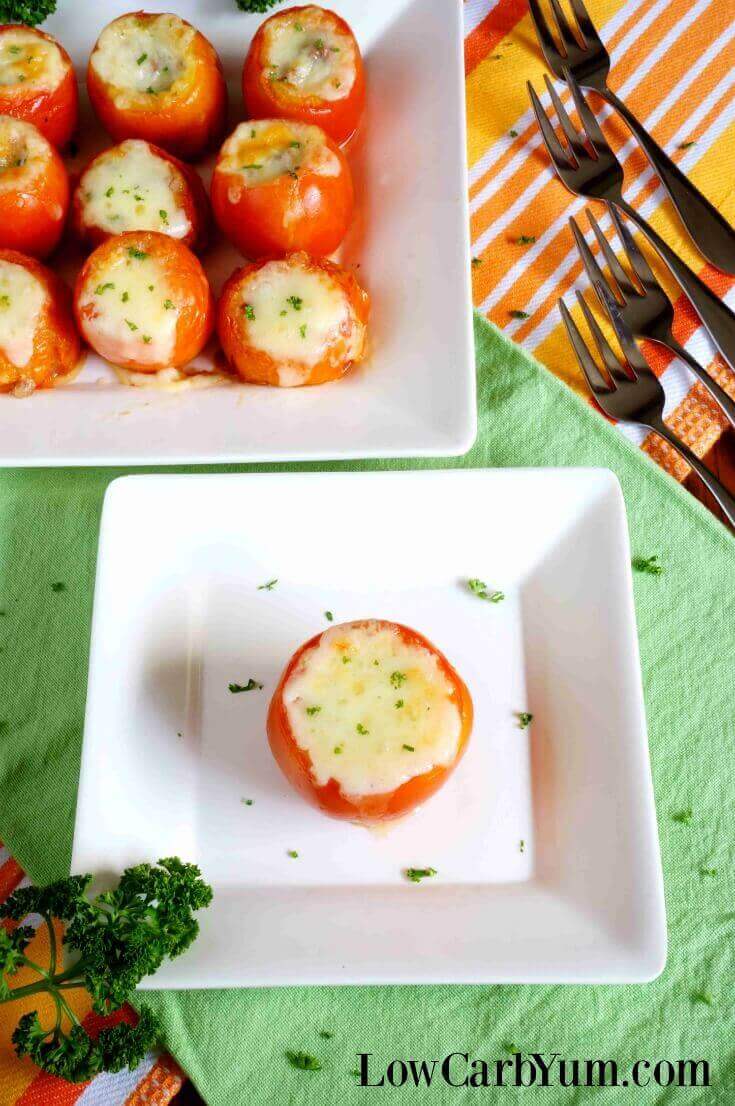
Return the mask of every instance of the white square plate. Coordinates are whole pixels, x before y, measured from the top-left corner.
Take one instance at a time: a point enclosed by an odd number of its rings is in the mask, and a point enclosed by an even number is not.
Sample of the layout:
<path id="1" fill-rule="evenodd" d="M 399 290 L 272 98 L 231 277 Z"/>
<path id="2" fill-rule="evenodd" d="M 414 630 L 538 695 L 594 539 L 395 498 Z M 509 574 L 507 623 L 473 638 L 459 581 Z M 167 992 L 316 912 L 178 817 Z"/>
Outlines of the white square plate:
<path id="1" fill-rule="evenodd" d="M 216 892 L 195 945 L 148 982 L 157 988 L 310 983 L 640 981 L 656 976 L 665 962 L 666 938 L 661 871 L 643 708 L 624 504 L 618 483 L 606 469 L 126 477 L 109 486 L 102 519 L 73 871 L 102 873 L 171 854 L 199 863 Z M 379 833 L 325 817 L 291 790 L 271 757 L 264 732 L 270 694 L 291 652 L 326 625 L 327 608 L 337 621 L 379 616 L 413 625 L 444 650 L 469 685 L 477 715 L 468 753 L 444 788 L 419 811 Z M 498 604 L 483 603 L 465 587 L 473 575 L 506 593 Z M 402 878 L 405 866 L 436 867 L 437 878 L 415 885 Z M 255 677 L 264 690 L 232 695 L 227 684 Z M 529 729 L 519 729 L 517 711 L 535 715 Z M 257 586 L 276 577 L 272 591 Z"/>
<path id="2" fill-rule="evenodd" d="M 464 104 L 462 7 L 458 0 L 330 0 L 329 4 L 351 23 L 366 57 L 368 101 L 362 141 L 350 157 L 356 182 L 357 206 L 353 228 L 341 255 L 345 265 L 361 264 L 356 274 L 372 296 L 371 351 L 366 363 L 339 382 L 318 387 L 290 390 L 223 384 L 209 389 L 170 394 L 121 386 L 109 365 L 91 353 L 83 371 L 71 382 L 22 402 L 0 394 L 0 465 L 162 464 L 461 454 L 471 447 L 476 431 L 475 386 L 471 319 Z M 231 94 L 231 127 L 242 117 L 240 74 L 250 39 L 266 15 L 243 15 L 232 0 L 178 0 L 173 9 L 196 25 L 212 42 L 222 58 Z M 85 64 L 97 36 L 106 22 L 131 9 L 130 0 L 65 0 L 43 28 L 58 37 L 71 54 L 83 89 Z M 203 259 L 215 292 L 243 258 L 221 240 Z M 93 119 L 84 95 L 78 166 L 110 143 Z M 146 4 L 147 11 L 171 11 L 171 3 Z M 73 280 L 72 262 L 62 256 L 62 273 Z M 201 168 L 207 181 L 212 160 Z"/>

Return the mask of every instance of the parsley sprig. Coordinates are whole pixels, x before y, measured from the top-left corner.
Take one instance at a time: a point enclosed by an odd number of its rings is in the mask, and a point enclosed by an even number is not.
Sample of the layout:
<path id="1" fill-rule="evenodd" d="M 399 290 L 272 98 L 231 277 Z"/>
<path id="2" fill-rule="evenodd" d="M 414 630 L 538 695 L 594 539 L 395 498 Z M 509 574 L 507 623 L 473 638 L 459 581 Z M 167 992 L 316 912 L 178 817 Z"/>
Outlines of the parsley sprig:
<path id="1" fill-rule="evenodd" d="M 175 857 L 158 860 L 157 865 L 141 864 L 124 870 L 117 887 L 91 898 L 87 894 L 92 875 L 71 876 L 44 887 L 31 885 L 17 890 L 0 907 L 0 918 L 21 923 L 30 914 L 39 914 L 48 930 L 50 961 L 47 969 L 42 969 L 24 954 L 35 933 L 31 926 L 20 925 L 11 932 L 0 926 L 0 1004 L 44 994 L 52 996 L 56 1015 L 52 1024 L 43 1025 L 36 1009 L 21 1016 L 12 1038 L 18 1056 L 28 1056 L 40 1069 L 72 1082 L 84 1082 L 102 1071 L 118 1071 L 127 1066 L 135 1067 L 159 1038 L 159 1026 L 150 1008 L 143 1006 L 136 1026 L 123 1023 L 101 1031 L 95 1041 L 89 1036 L 66 999 L 68 990 L 87 989 L 95 1012 L 106 1016 L 123 1006 L 142 978 L 156 971 L 166 958 L 177 957 L 191 945 L 200 930 L 193 912 L 210 905 L 213 890 L 202 880 L 199 868 Z M 21 967 L 39 975 L 37 981 L 13 988 L 9 983 Z M 73 954 L 68 964 L 57 941 L 53 918 L 67 923 L 62 946 Z"/>

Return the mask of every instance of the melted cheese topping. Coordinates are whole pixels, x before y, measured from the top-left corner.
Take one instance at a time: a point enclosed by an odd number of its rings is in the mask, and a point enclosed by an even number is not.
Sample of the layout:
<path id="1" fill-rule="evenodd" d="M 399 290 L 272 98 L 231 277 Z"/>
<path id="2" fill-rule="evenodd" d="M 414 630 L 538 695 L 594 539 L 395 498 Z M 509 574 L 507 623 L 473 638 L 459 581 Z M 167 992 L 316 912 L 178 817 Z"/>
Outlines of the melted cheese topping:
<path id="1" fill-rule="evenodd" d="M 326 143 L 326 137 L 320 127 L 281 120 L 258 120 L 240 124 L 223 145 L 218 166 L 218 170 L 238 176 L 240 187 L 233 185 L 230 190 L 230 201 L 237 202 L 241 185 L 248 188 L 264 184 L 285 174 L 295 178 L 299 172 L 308 170 L 324 177 L 337 176 L 342 168 L 339 158 Z"/>
<path id="2" fill-rule="evenodd" d="M 0 348 L 7 359 L 18 369 L 24 368 L 32 357 L 36 330 L 40 316 L 48 300 L 48 293 L 42 282 L 22 265 L 0 260 Z"/>
<path id="3" fill-rule="evenodd" d="M 24 189 L 32 189 L 34 181 L 44 174 L 49 156 L 49 145 L 33 125 L 3 114 L 0 118 L 0 191 L 16 190 L 22 185 Z"/>
<path id="4" fill-rule="evenodd" d="M 295 13 L 286 12 L 269 20 L 265 27 L 262 57 L 267 79 L 281 83 L 290 91 L 303 96 L 333 101 L 347 96 L 354 84 L 356 63 L 354 39 L 340 29 L 329 12 L 317 7 L 307 7 Z"/>
<path id="5" fill-rule="evenodd" d="M 118 347 L 122 360 L 132 360 L 145 364 L 167 364 L 173 354 L 179 310 L 160 263 L 152 256 L 128 248 L 109 256 L 104 273 L 97 269 L 96 284 L 85 287 L 80 305 L 88 330 Z"/>
<path id="6" fill-rule="evenodd" d="M 246 342 L 282 364 L 279 373 L 280 386 L 297 386 L 308 375 L 308 371 L 321 360 L 335 340 L 350 334 L 345 360 L 352 361 L 360 355 L 363 340 L 361 328 L 352 325 L 353 317 L 350 301 L 341 286 L 326 272 L 309 268 L 294 257 L 288 260 L 271 261 L 252 273 L 240 286 L 239 315 L 246 330 Z"/>
<path id="7" fill-rule="evenodd" d="M 135 230 L 159 231 L 175 238 L 183 238 L 191 229 L 190 221 L 180 201 L 181 193 L 177 171 L 168 161 L 154 153 L 146 141 L 128 140 L 102 154 L 83 175 L 79 184 L 85 224 L 96 226 L 111 234 Z"/>
<path id="8" fill-rule="evenodd" d="M 112 88 L 114 102 L 119 107 L 125 107 L 138 98 L 179 91 L 175 87 L 189 80 L 195 67 L 187 52 L 196 33 L 195 29 L 175 15 L 165 14 L 143 21 L 134 13 L 113 21 L 102 32 L 90 61 L 99 76 Z"/>
<path id="9" fill-rule="evenodd" d="M 18 85 L 25 91 L 51 91 L 59 85 L 67 70 L 67 65 L 58 46 L 36 34 L 32 30 L 18 27 L 12 27 L 0 36 L 0 86 L 5 87 Z"/>
<path id="10" fill-rule="evenodd" d="M 316 647 L 306 653 L 284 689 L 284 702 L 294 738 L 311 759 L 314 779 L 320 787 L 335 778 L 345 795 L 367 795 L 388 793 L 413 777 L 429 771 L 432 767 L 451 765 L 457 754 L 462 725 L 459 707 L 451 697 L 454 688 L 440 666 L 435 654 L 420 646 L 408 644 L 395 628 L 381 622 L 359 626 L 348 624 L 325 631 Z"/>

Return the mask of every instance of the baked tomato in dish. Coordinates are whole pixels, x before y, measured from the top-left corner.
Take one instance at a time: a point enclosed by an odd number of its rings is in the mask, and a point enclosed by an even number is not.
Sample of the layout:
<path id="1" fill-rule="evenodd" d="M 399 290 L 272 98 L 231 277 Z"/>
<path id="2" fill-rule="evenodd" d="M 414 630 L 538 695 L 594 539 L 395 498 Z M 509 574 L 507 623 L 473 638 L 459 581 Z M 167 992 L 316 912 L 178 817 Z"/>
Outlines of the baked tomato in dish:
<path id="1" fill-rule="evenodd" d="M 150 230 L 169 235 L 194 249 L 202 249 L 207 243 L 209 217 L 208 201 L 203 183 L 195 170 L 161 149 L 143 140 L 129 139 L 102 152 L 89 163 L 80 176 L 72 199 L 72 220 L 75 232 L 80 239 L 95 246 L 110 236 L 136 230 Z"/>
<path id="2" fill-rule="evenodd" d="M 76 127 L 78 116 L 78 90 L 71 59 L 62 46 L 52 37 L 37 29 L 19 25 L 0 26 L 0 114 L 6 114 L 35 125 L 56 148 L 65 147 Z"/>
<path id="3" fill-rule="evenodd" d="M 211 44 L 198 30 L 176 15 L 137 12 L 118 17 L 103 30 L 90 57 L 87 73 L 87 85 L 91 103 L 102 124 L 114 139 L 139 138 L 156 144 L 184 159 L 194 159 L 221 140 L 225 125 L 227 93 L 219 58 Z"/>
<path id="4" fill-rule="evenodd" d="M 336 142 L 344 144 L 358 128 L 364 110 L 365 84 L 362 60 L 358 44 L 348 24 L 335 13 L 313 5 L 289 8 L 273 15 L 262 24 L 253 39 L 243 68 L 243 97 L 249 118 L 270 118 L 281 117 L 318 125 Z"/>
<path id="5" fill-rule="evenodd" d="M 279 259 L 266 260 L 248 265 L 234 272 L 224 286 L 218 307 L 217 325 L 220 341 L 227 359 L 246 382 L 287 387 L 318 384 L 337 379 L 364 356 L 366 345 L 366 329 L 369 312 L 369 298 L 351 273 L 326 260 L 316 260 L 302 252 Z"/>
<path id="6" fill-rule="evenodd" d="M 213 303 L 207 278 L 199 261 L 189 249 L 177 240 L 156 232 L 131 232 L 105 240 L 87 259 L 77 279 L 74 300 L 76 318 L 83 337 L 98 354 L 113 364 L 126 369 L 152 373 L 167 368 L 184 366 L 201 351 L 213 330 Z"/>
<path id="7" fill-rule="evenodd" d="M 12 249 L 44 258 L 55 248 L 62 234 L 69 205 L 69 183 L 66 169 L 57 151 L 35 126 L 10 116 L 0 116 L 0 248 Z"/>
<path id="8" fill-rule="evenodd" d="M 316 126 L 281 120 L 254 120 L 240 125 L 223 145 L 212 177 L 211 196 L 216 220 L 223 231 L 246 256 L 254 258 L 302 250 L 323 257 L 337 248 L 348 229 L 353 209 L 353 186 L 349 166 L 340 149 Z"/>
<path id="9" fill-rule="evenodd" d="M 306 800 L 332 816 L 364 823 L 380 822 L 401 816 L 425 801 L 444 783 L 464 753 L 472 729 L 473 709 L 469 690 L 445 656 L 421 634 L 400 624 L 382 620 L 364 620 L 333 626 L 301 646 L 288 663 L 270 702 L 266 732 L 273 755 L 287 779 Z"/>
<path id="10" fill-rule="evenodd" d="M 72 314 L 70 292 L 60 279 L 37 260 L 12 250 L 0 249 L 0 392 L 11 392 L 20 397 L 28 396 L 39 388 L 49 388 L 75 369 L 81 357 L 80 343 Z"/>

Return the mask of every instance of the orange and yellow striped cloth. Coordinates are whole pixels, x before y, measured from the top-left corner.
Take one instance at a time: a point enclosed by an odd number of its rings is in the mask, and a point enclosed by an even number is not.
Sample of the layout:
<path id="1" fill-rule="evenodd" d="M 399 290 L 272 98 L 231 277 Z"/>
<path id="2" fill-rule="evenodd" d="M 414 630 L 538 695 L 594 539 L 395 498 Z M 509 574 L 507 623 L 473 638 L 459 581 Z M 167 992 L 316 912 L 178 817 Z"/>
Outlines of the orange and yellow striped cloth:
<path id="1" fill-rule="evenodd" d="M 553 172 L 529 105 L 526 83 L 530 79 L 548 109 L 550 101 L 543 82 L 546 67 L 538 46 L 526 0 L 464 0 L 470 206 L 475 307 L 577 391 L 587 393 L 560 319 L 556 301 L 563 295 L 579 324 L 581 315 L 573 292 L 590 290 L 568 226 L 568 217 L 575 214 L 590 239 L 583 202 L 567 192 Z M 731 223 L 735 225 L 735 4 L 728 0 L 584 0 L 611 56 L 610 84 L 666 150 Z M 627 128 L 597 96 L 591 102 L 625 168 L 626 196 L 719 295 L 735 308 L 735 280 L 708 266 L 692 245 L 664 191 Z M 666 387 L 666 419 L 701 457 L 717 440 L 728 423 L 701 384 L 662 348 L 646 343 L 646 354 Z M 665 269 L 653 265 L 677 305 L 675 335 L 702 364 L 710 366 L 720 383 L 735 398 L 735 374 L 720 360 L 694 312 Z M 659 439 L 625 431 L 679 479 L 689 468 Z M 599 203 L 594 211 L 610 238 L 610 219 Z M 511 311 L 526 311 L 528 319 L 512 318 Z M 536 239 L 521 245 L 521 237 Z"/>
<path id="2" fill-rule="evenodd" d="M 0 1006 L 0 1106 L 167 1106 L 182 1087 L 185 1077 L 173 1059 L 165 1054 L 149 1054 L 134 1071 L 126 1070 L 116 1074 L 104 1074 L 87 1083 L 73 1084 L 39 1071 L 27 1058 L 19 1059 L 14 1052 L 11 1035 L 21 1015 L 31 1009 L 39 1009 L 42 1020 L 53 1021 L 53 1007 L 50 1001 L 45 1007 L 36 997 Z M 91 1012 L 90 1000 L 83 991 L 68 991 L 68 1003 L 90 1033 L 121 1019 L 134 1021 L 136 1013 L 127 1006 L 112 1018 L 103 1019 Z M 16 888 L 29 882 L 18 864 L 0 844 L 0 903 Z M 47 927 L 41 923 L 28 949 L 28 956 L 36 963 L 49 964 Z M 35 981 L 35 974 L 26 969 L 14 976 L 13 987 Z M 36 927 L 41 919 L 31 917 L 23 923 Z M 14 923 L 0 923 L 8 927 Z"/>

